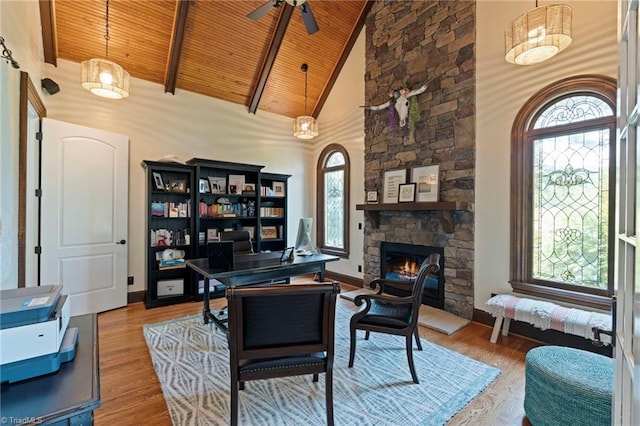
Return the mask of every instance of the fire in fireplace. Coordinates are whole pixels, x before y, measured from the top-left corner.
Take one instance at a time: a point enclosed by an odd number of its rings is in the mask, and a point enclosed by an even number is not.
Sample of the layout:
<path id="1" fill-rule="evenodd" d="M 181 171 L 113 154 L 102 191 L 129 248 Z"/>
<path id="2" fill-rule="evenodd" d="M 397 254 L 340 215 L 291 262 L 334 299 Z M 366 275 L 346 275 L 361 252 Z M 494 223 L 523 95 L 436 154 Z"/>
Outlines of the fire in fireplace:
<path id="1" fill-rule="evenodd" d="M 410 281 L 414 280 L 417 276 L 419 267 L 426 258 L 433 253 L 440 253 L 440 269 L 437 275 L 429 277 L 425 286 L 423 293 L 422 303 L 431 306 L 441 309 L 444 309 L 444 249 L 440 247 L 418 245 L 399 243 L 381 242 L 381 248 L 380 277 L 393 280 Z M 409 294 L 404 290 L 394 288 L 390 288 L 385 292 L 399 296 L 404 296 Z"/>

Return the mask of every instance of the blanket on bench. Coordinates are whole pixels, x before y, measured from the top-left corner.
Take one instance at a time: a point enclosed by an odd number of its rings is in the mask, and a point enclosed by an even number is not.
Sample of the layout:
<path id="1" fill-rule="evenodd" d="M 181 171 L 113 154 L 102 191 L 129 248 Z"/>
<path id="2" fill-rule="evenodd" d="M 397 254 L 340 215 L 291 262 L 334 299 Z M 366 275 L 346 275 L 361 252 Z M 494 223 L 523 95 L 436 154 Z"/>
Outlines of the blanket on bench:
<path id="1" fill-rule="evenodd" d="M 495 331 L 500 328 L 500 324 L 504 318 L 505 322 L 502 334 L 506 336 L 508 332 L 509 319 L 526 322 L 542 330 L 551 329 L 565 333 L 580 336 L 594 341 L 594 334 L 592 328 L 596 327 L 601 330 L 611 331 L 612 327 L 611 315 L 561 306 L 550 302 L 507 295 L 496 295 L 485 303 L 486 311 L 496 318 Z M 611 336 L 601 333 L 600 338 L 603 344 L 611 344 Z M 497 337 L 497 332 L 492 338 L 492 343 Z"/>

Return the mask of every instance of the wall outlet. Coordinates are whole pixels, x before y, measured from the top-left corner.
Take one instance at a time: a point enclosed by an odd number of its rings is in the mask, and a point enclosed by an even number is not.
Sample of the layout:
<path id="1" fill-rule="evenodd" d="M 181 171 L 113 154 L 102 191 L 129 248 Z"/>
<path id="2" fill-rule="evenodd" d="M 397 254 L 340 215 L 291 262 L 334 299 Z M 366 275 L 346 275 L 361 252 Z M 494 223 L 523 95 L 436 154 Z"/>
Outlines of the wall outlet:
<path id="1" fill-rule="evenodd" d="M 134 285 L 134 278 L 133 276 L 129 276 L 127 282 L 128 285 Z"/>

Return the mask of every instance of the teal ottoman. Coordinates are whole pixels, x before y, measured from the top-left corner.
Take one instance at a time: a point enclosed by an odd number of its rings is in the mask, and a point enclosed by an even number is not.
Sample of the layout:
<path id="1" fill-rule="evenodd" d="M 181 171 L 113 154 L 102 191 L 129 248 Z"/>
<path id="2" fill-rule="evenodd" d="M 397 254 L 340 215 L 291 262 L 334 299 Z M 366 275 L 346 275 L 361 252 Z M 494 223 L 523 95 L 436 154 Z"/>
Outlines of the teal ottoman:
<path id="1" fill-rule="evenodd" d="M 527 353 L 525 361 L 525 390 L 524 407 L 527 418 L 533 426 L 559 425 L 583 426 L 611 425 L 611 418 L 614 370 L 613 360 L 605 356 L 582 350 L 555 346 L 542 346 L 531 350 Z"/>

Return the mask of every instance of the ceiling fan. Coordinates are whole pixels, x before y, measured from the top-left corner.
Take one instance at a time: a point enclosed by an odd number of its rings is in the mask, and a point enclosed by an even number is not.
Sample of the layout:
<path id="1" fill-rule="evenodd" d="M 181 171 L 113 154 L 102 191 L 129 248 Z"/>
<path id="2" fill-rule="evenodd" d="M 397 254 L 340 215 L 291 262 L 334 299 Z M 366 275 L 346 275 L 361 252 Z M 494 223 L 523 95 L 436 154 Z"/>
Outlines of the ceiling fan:
<path id="1" fill-rule="evenodd" d="M 247 17 L 253 20 L 257 20 L 267 14 L 271 9 L 279 7 L 281 3 L 286 3 L 294 7 L 299 7 L 307 31 L 309 35 L 313 34 L 319 30 L 318 26 L 309 5 L 306 0 L 268 0 L 268 1 L 247 15 Z"/>

